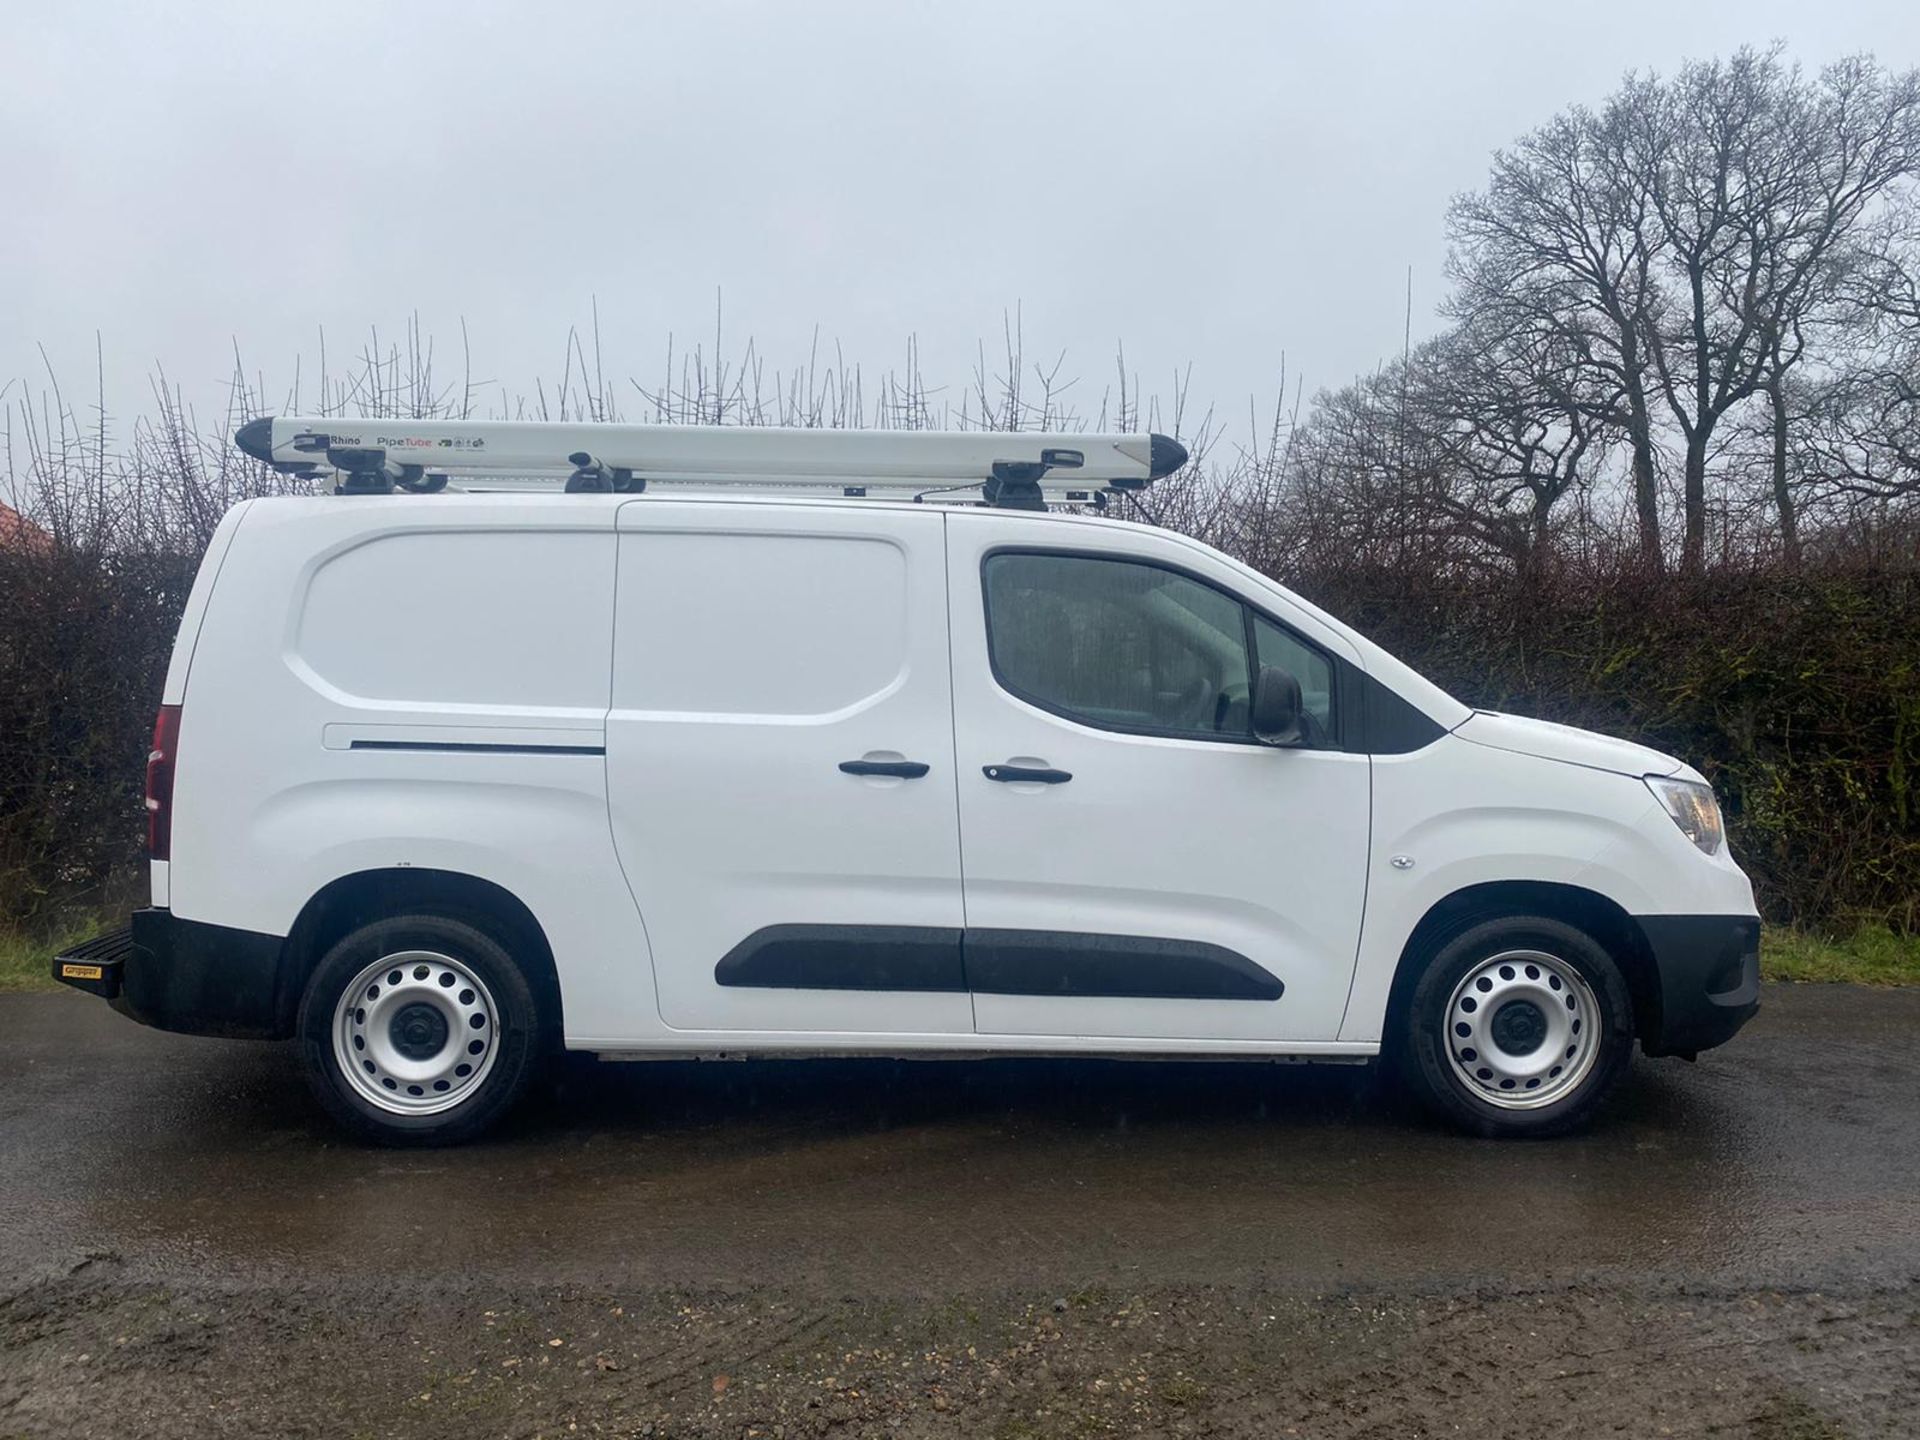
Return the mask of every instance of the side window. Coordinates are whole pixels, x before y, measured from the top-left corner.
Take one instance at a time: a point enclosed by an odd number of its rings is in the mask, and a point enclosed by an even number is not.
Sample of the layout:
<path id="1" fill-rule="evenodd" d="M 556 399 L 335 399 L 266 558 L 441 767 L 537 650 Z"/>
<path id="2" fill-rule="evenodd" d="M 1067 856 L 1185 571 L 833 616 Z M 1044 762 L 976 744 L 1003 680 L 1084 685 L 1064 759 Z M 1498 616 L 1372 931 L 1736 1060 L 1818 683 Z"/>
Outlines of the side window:
<path id="1" fill-rule="evenodd" d="M 1207 738 L 1246 737 L 1250 669 L 1245 611 L 1238 601 L 1176 572 L 1125 560 L 1066 555 L 1003 553 L 985 560 L 984 582 L 990 654 L 1000 683 L 1022 698 L 1084 723 L 1101 727 Z"/>
<path id="2" fill-rule="evenodd" d="M 1328 660 L 1289 632 L 1260 615 L 1254 614 L 1253 625 L 1257 665 L 1277 667 L 1291 673 L 1299 683 L 1302 691 L 1303 737 L 1308 745 L 1318 747 L 1328 745 L 1332 732 L 1332 706 L 1333 672 Z"/>

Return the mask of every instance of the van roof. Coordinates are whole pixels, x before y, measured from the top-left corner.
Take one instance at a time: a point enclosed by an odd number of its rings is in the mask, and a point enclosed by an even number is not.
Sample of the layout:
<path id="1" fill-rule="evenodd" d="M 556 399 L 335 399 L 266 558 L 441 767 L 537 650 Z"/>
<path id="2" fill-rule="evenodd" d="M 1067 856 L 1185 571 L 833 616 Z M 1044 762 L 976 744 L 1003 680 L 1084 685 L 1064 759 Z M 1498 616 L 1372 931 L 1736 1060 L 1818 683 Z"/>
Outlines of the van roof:
<path id="1" fill-rule="evenodd" d="M 378 513 L 410 529 L 433 525 L 440 518 L 469 529 L 495 515 L 504 526 L 533 510 L 551 514 L 610 512 L 630 503 L 640 506 L 690 503 L 754 510 L 856 510 L 862 513 L 886 512 L 917 513 L 984 512 L 1025 524 L 1148 531 L 1198 543 L 1151 523 L 1122 517 L 1111 508 L 1097 512 L 1074 510 L 1028 510 L 991 507 L 976 501 L 934 505 L 889 497 L 792 496 L 750 492 L 716 493 L 705 489 L 658 489 L 643 494 L 561 494 L 551 491 L 448 492 L 421 503 L 395 504 L 392 495 L 283 495 L 259 497 L 250 504 L 271 507 L 281 515 L 294 506 L 337 516 L 345 512 Z"/>

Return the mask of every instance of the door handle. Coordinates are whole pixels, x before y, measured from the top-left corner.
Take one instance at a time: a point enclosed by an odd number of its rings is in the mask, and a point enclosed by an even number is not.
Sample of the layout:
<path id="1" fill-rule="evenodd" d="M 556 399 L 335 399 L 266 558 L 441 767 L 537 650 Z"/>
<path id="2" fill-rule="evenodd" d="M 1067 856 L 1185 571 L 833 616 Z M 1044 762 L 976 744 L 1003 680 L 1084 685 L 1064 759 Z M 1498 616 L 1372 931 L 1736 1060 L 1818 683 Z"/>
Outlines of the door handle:
<path id="1" fill-rule="evenodd" d="M 1068 782 L 1073 778 L 1071 773 L 1060 769 L 1009 765 L 989 765 L 982 768 L 984 775 L 990 780 L 1006 783 L 1027 782 L 1054 785 Z"/>
<path id="2" fill-rule="evenodd" d="M 929 773 L 930 767 L 927 763 L 911 761 L 885 761 L 852 760 L 840 762 L 838 769 L 845 773 L 858 776 L 879 776 L 915 779 L 923 777 Z"/>

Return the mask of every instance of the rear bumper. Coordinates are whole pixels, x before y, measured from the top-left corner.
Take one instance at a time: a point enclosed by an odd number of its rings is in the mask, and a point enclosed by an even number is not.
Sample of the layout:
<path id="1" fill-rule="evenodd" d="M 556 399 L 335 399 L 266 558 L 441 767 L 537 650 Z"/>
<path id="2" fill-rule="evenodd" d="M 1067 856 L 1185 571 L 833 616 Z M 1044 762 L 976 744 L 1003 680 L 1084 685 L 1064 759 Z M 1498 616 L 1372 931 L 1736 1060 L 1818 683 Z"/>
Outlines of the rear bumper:
<path id="1" fill-rule="evenodd" d="M 116 1010 L 146 1025 L 181 1033 L 252 1038 L 281 1038 L 290 1033 L 290 1008 L 281 992 L 282 938 L 177 918 L 168 909 L 156 907 L 135 911 L 129 928 L 99 937 L 54 958 L 53 979 L 107 999 Z"/>
<path id="2" fill-rule="evenodd" d="M 113 1001 L 121 992 L 125 961 L 132 948 L 131 927 L 124 928 L 96 937 L 57 955 L 52 962 L 52 978 L 72 987 Z"/>
<path id="3" fill-rule="evenodd" d="M 1689 1057 L 1727 1041 L 1759 1010 L 1759 919 L 1752 916 L 1720 915 L 1638 916 L 1658 979 L 1658 1014 L 1641 1038 L 1648 1055 L 1677 1055 Z"/>

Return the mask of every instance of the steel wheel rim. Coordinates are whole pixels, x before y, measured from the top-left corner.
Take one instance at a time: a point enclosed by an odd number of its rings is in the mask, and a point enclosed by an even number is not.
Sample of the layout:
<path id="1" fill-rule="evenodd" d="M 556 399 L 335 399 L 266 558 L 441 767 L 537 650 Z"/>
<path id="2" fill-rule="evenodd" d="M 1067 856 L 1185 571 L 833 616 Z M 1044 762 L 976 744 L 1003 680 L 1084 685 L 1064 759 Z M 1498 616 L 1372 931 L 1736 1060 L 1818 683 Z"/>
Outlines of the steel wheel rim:
<path id="1" fill-rule="evenodd" d="M 388 1114 L 419 1116 L 442 1113 L 468 1098 L 489 1075 L 498 1047 L 498 1011 L 488 987 L 466 963 L 444 954 L 422 950 L 395 951 L 366 966 L 343 991 L 332 1022 L 333 1050 L 337 1066 L 358 1096 Z"/>
<path id="2" fill-rule="evenodd" d="M 1444 1016 L 1443 1042 L 1453 1074 L 1476 1098 L 1503 1110 L 1533 1110 L 1555 1103 L 1577 1090 L 1596 1066 L 1606 1023 L 1593 989 L 1575 967 L 1558 956 L 1535 950 L 1510 950 L 1480 961 L 1455 985 Z"/>

